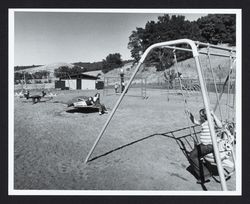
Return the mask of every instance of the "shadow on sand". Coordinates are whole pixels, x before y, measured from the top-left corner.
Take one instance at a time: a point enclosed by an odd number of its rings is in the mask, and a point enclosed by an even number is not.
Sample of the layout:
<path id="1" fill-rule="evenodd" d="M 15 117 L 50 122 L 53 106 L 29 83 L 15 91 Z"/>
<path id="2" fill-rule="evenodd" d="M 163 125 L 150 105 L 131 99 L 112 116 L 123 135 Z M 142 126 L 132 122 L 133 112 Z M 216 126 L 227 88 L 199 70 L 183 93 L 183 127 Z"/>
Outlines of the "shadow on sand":
<path id="1" fill-rule="evenodd" d="M 205 185 L 205 183 L 211 181 L 206 177 L 213 177 L 216 182 L 220 181 L 213 176 L 218 176 L 218 174 L 217 167 L 212 165 L 206 165 L 202 162 L 202 158 L 199 145 L 197 145 L 198 143 L 198 135 L 200 134 L 200 130 L 197 130 L 197 126 L 190 126 L 192 127 L 187 127 L 163 133 L 156 133 L 145 137 L 126 144 L 118 147 L 103 154 L 94 157 L 88 160 L 88 162 L 90 162 L 122 149 L 129 146 L 150 138 L 158 136 L 161 136 L 169 138 L 174 139 L 178 145 L 180 149 L 190 164 L 186 169 L 189 172 L 197 179 L 197 183 L 201 185 L 202 189 L 206 191 L 207 189 Z M 194 150 L 197 152 L 197 157 L 193 158 L 192 158 L 190 153 L 195 151 Z"/>
<path id="2" fill-rule="evenodd" d="M 90 107 L 86 107 L 82 108 L 75 108 L 67 110 L 65 111 L 68 113 L 92 113 L 97 112 L 100 110 L 98 108 Z"/>

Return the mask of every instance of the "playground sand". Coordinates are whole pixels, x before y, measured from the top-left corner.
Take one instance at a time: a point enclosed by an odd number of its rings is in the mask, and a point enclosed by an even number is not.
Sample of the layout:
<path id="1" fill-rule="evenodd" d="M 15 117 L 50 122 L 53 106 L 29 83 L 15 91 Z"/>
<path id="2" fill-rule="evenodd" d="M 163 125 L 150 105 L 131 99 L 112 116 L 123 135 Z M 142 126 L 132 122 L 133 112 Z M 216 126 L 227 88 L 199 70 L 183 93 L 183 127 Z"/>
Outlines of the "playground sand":
<path id="1" fill-rule="evenodd" d="M 164 136 L 161 134 L 184 127 L 189 125 L 184 112 L 185 108 L 182 97 L 175 94 L 169 95 L 161 90 L 148 90 L 148 99 L 126 95 L 87 164 L 83 162 L 107 119 L 119 96 L 117 95 L 105 96 L 101 95 L 101 102 L 105 104 L 110 113 L 101 116 L 97 113 L 66 113 L 68 103 L 74 98 L 92 95 L 97 91 L 58 91 L 57 96 L 50 100 L 45 97 L 46 102 L 34 104 L 23 98 L 14 98 L 14 189 L 19 190 L 98 190 L 134 190 L 191 191 L 201 191 L 205 189 L 211 191 L 221 190 L 221 185 L 212 178 L 203 187 L 196 182 L 196 178 L 187 170 L 189 163 L 174 138 Z M 202 100 L 195 95 L 188 98 L 188 108 L 196 113 L 202 106 Z M 227 182 L 228 189 L 232 191 L 236 189 L 236 183 L 235 174 Z M 128 95 L 133 92 L 129 90 Z"/>

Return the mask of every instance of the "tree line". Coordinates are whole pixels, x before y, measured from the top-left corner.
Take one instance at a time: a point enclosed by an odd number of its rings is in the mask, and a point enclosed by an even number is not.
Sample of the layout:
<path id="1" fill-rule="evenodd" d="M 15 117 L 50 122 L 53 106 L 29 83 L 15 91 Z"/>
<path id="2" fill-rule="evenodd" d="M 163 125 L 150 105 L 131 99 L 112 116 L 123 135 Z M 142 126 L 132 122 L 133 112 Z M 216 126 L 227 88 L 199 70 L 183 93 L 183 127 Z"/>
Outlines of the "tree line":
<path id="1" fill-rule="evenodd" d="M 141 56 L 146 49 L 153 44 L 161 42 L 179 39 L 186 38 L 196 41 L 215 44 L 224 43 L 231 45 L 235 45 L 236 39 L 236 16 L 233 14 L 210 14 L 206 16 L 200 18 L 196 21 L 192 21 L 186 20 L 184 16 L 179 15 L 175 15 L 171 16 L 166 14 L 158 17 L 158 21 L 151 21 L 147 22 L 144 28 L 139 27 L 135 29 L 129 37 L 128 47 L 131 53 L 131 57 L 137 62 L 138 62 Z M 162 49 L 156 49 L 146 58 L 146 63 L 156 63 L 156 67 L 158 71 L 164 70 L 173 65 L 174 61 L 173 52 L 172 50 Z M 187 59 L 191 57 L 191 53 L 180 51 L 176 51 L 176 55 L 179 61 Z M 189 48 L 185 46 L 181 46 L 185 48 Z"/>
<path id="2" fill-rule="evenodd" d="M 40 83 L 42 82 L 37 79 L 48 79 L 50 74 L 48 71 L 44 70 L 40 71 L 38 71 L 33 73 L 25 71 L 21 72 L 15 72 L 14 75 L 14 79 L 16 84 L 21 83 L 27 83 L 31 81 L 31 80 L 35 80 L 36 83 Z"/>
<path id="3" fill-rule="evenodd" d="M 106 73 L 111 70 L 115 68 L 122 67 L 125 62 L 128 62 L 126 61 L 122 61 L 121 56 L 121 54 L 117 53 L 113 53 L 115 54 L 109 54 L 106 58 L 101 61 L 103 62 L 87 63 L 81 63 L 83 62 L 74 63 L 74 67 L 72 68 L 67 67 L 69 66 L 62 66 L 56 69 L 55 69 L 54 73 L 55 77 L 59 77 L 57 78 L 64 77 L 69 77 L 70 75 L 79 74 L 85 72 L 98 70 L 102 70 L 103 73 Z M 80 67 L 83 66 L 85 67 Z"/>

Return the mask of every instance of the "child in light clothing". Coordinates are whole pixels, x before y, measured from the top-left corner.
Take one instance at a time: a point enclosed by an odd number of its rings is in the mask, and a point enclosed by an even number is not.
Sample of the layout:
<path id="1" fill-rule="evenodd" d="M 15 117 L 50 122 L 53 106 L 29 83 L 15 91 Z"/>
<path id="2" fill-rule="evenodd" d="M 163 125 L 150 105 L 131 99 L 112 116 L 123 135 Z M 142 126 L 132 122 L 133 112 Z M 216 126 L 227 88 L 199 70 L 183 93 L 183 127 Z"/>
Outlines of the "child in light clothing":
<path id="1" fill-rule="evenodd" d="M 192 114 L 193 113 L 188 112 L 191 120 L 193 123 L 201 126 L 200 140 L 201 144 L 205 145 L 206 146 L 210 149 L 211 149 L 210 153 L 206 154 L 204 157 L 205 160 L 214 165 L 216 165 L 216 163 L 213 152 L 212 140 L 209 126 L 205 109 L 201 109 L 199 112 L 200 116 L 200 121 L 196 120 Z M 227 148 L 227 141 L 222 138 L 224 136 L 219 134 L 220 130 L 224 127 L 223 126 L 221 122 L 211 110 L 210 112 L 214 123 L 215 131 L 215 132 L 217 136 L 218 148 L 219 148 L 220 156 L 222 161 L 222 165 L 225 166 L 232 168 L 234 167 L 234 164 L 229 160 L 228 159 L 230 155 L 230 151 L 226 151 L 230 148 Z"/>
<path id="2" fill-rule="evenodd" d="M 97 107 L 99 111 L 99 115 L 101 115 L 105 113 L 109 113 L 108 112 L 105 106 L 106 105 L 101 104 L 100 101 L 100 93 L 96 93 L 94 97 L 93 98 L 93 102 L 95 106 L 96 107 Z"/>

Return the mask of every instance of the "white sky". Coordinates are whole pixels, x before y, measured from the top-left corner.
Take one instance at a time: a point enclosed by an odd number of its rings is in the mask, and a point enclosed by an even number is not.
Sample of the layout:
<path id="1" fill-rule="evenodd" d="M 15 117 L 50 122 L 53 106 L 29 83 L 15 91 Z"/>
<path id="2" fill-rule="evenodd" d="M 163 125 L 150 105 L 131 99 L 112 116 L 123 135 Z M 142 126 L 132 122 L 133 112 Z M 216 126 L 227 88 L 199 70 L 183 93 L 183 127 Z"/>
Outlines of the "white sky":
<path id="1" fill-rule="evenodd" d="M 157 17 L 163 15 L 168 12 L 160 13 L 116 13 L 70 12 L 31 12 L 15 11 L 14 20 L 14 62 L 15 66 L 39 64 L 47 64 L 59 62 L 65 62 L 69 63 L 78 62 L 96 62 L 106 58 L 107 55 L 113 53 L 120 53 L 123 60 L 131 59 L 130 51 L 127 47 L 131 33 L 138 27 L 144 27 L 147 21 L 157 21 Z M 191 14 L 179 13 L 174 13 L 186 16 L 186 19 L 191 21 L 208 14 L 204 13 L 195 13 Z"/>

